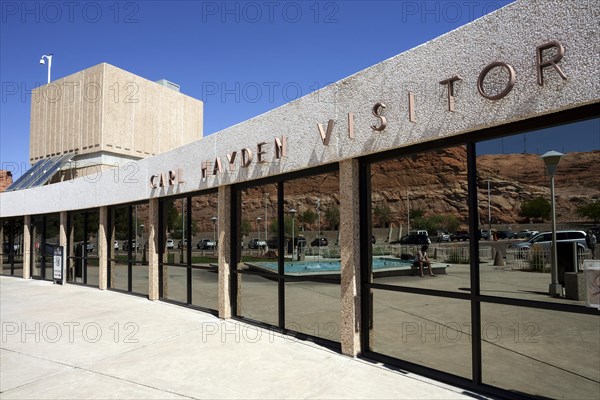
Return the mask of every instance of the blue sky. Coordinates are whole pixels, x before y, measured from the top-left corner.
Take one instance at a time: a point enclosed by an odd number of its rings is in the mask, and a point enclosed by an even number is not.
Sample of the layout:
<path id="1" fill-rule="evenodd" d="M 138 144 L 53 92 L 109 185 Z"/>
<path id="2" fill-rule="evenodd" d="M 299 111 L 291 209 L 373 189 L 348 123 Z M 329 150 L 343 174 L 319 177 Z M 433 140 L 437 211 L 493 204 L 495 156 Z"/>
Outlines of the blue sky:
<path id="1" fill-rule="evenodd" d="M 28 159 L 30 90 L 46 82 L 47 68 L 39 63 L 40 55 L 53 53 L 52 80 L 57 79 L 102 62 L 107 62 L 151 80 L 167 79 L 179 84 L 183 93 L 205 101 L 204 134 L 208 135 L 274 108 L 459 27 L 510 2 L 506 0 L 450 1 L 122 1 L 2 1 L 0 12 L 0 79 L 2 83 L 0 122 L 0 162 L 26 164 Z"/>

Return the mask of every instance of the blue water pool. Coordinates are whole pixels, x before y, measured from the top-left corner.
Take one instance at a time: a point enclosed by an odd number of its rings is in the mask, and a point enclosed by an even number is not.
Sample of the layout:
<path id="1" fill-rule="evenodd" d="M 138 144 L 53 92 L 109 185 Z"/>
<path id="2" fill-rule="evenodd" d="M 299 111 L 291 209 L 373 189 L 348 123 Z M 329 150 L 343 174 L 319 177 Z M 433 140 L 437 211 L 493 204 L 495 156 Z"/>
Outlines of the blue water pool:
<path id="1" fill-rule="evenodd" d="M 285 262 L 285 273 L 309 274 L 310 273 L 339 273 L 340 269 L 340 261 L 305 261 Z M 407 260 L 380 258 L 373 258 L 373 270 L 375 271 L 379 270 L 405 268 L 410 269 L 413 262 L 411 260 Z M 275 262 L 255 262 L 248 265 L 263 269 L 268 270 L 276 273 L 279 265 Z"/>

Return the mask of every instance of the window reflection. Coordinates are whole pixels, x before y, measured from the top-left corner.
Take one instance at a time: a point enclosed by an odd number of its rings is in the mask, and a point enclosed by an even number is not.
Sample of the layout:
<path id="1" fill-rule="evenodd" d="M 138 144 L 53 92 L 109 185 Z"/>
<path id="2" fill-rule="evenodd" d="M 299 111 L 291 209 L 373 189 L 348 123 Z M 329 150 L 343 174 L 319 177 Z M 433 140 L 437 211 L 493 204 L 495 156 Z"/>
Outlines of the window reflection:
<path id="1" fill-rule="evenodd" d="M 376 283 L 452 291 L 467 291 L 470 286 L 469 232 L 466 148 L 462 145 L 416 155 L 401 157 L 371 164 L 372 259 L 370 280 Z M 415 262 L 419 251 L 428 257 L 422 262 L 424 278 L 420 278 L 421 270 Z M 480 249 L 480 259 L 491 259 L 489 249 Z M 431 266 L 432 278 L 429 272 L 427 260 Z"/>
<path id="2" fill-rule="evenodd" d="M 583 284 L 582 265 L 584 259 L 598 258 L 598 250 L 594 256 L 591 246 L 591 235 L 600 238 L 600 230 L 595 226 L 599 221 L 586 211 L 598 206 L 600 197 L 600 144 L 598 134 L 600 130 L 600 119 L 595 119 L 483 142 L 477 144 L 478 197 L 480 218 L 486 230 L 491 230 L 491 240 L 486 240 L 482 246 L 489 247 L 493 257 L 480 263 L 481 285 L 482 294 L 506 297 L 584 305 L 584 299 L 580 288 Z M 548 170 L 540 156 L 550 150 L 563 153 L 556 170 L 555 181 L 555 194 L 558 253 L 556 270 L 558 283 L 564 288 L 558 297 L 548 295 L 552 277 L 551 246 L 552 241 L 550 181 Z M 578 257 L 577 263 L 573 261 L 575 253 Z"/>

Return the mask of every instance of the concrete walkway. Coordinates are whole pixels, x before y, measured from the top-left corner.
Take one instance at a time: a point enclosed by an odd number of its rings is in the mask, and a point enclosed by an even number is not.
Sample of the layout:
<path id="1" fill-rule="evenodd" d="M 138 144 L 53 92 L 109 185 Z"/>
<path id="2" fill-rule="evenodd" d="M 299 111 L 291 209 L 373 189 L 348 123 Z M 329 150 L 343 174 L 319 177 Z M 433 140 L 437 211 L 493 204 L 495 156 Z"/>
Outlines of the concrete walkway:
<path id="1" fill-rule="evenodd" d="M 236 321 L 222 321 L 209 314 L 129 295 L 70 285 L 63 287 L 47 282 L 0 277 L 0 310 L 2 329 L 0 356 L 0 398 L 5 399 L 113 399 L 217 398 L 222 399 L 361 399 L 366 398 L 389 399 L 471 399 L 484 397 L 409 373 L 392 370 L 357 359 L 350 358 L 308 342 L 301 341 Z"/>

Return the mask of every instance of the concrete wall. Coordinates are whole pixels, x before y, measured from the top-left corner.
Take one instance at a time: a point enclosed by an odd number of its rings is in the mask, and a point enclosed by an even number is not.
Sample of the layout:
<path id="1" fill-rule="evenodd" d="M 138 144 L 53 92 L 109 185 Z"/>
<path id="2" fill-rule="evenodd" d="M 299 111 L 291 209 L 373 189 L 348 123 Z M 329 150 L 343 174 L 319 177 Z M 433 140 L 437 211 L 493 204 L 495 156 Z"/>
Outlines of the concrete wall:
<path id="1" fill-rule="evenodd" d="M 32 163 L 40 159 L 70 152 L 81 154 L 103 151 L 142 158 L 164 152 L 202 138 L 203 132 L 203 102 L 108 64 L 102 63 L 35 89 L 32 94 L 30 137 L 30 159 Z"/>

